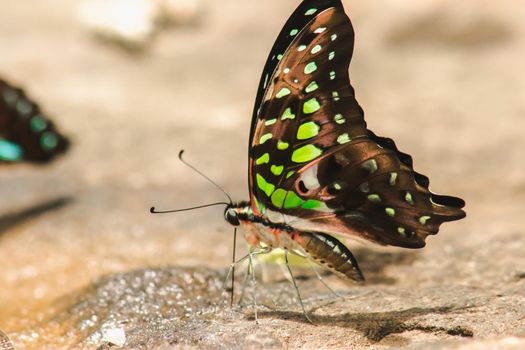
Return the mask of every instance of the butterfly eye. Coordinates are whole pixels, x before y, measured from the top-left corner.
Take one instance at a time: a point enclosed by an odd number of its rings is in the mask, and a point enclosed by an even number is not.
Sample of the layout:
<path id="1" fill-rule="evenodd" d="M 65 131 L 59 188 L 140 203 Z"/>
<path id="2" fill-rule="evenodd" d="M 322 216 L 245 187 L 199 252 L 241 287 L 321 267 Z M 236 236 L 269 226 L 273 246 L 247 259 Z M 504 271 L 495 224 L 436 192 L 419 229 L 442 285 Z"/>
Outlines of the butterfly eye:
<path id="1" fill-rule="evenodd" d="M 239 226 L 240 224 L 239 217 L 238 219 L 237 213 L 235 210 L 230 208 L 231 209 L 227 209 L 225 213 L 225 218 L 231 225 L 235 226 Z"/>

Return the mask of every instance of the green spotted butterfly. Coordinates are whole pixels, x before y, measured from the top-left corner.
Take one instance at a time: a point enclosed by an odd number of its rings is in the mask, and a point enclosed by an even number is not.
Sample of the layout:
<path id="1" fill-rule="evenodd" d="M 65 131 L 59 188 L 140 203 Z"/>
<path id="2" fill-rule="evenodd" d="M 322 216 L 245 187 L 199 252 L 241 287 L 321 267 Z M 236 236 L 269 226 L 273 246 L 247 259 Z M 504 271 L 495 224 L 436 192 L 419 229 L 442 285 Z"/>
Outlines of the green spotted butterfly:
<path id="1" fill-rule="evenodd" d="M 249 139 L 249 201 L 228 205 L 225 211 L 225 219 L 233 225 L 244 227 L 247 241 L 253 246 L 279 247 L 300 253 L 316 261 L 340 276 L 361 281 L 363 276 L 352 253 L 336 237 L 359 237 L 379 244 L 413 248 L 423 248 L 427 236 L 436 234 L 443 222 L 464 218 L 464 201 L 459 198 L 434 194 L 429 189 L 429 178 L 414 171 L 411 156 L 400 151 L 391 139 L 380 137 L 367 129 L 363 111 L 357 102 L 349 78 L 348 70 L 354 46 L 354 31 L 340 0 L 305 0 L 298 7 L 284 26 L 275 43 L 264 68 L 257 94 Z"/>
<path id="2" fill-rule="evenodd" d="M 66 151 L 69 145 L 68 139 L 57 131 L 53 123 L 43 115 L 38 105 L 29 99 L 23 91 L 0 79 L 0 163 L 12 163 L 22 161 L 26 161 L 40 163 L 48 162 L 56 156 Z"/>

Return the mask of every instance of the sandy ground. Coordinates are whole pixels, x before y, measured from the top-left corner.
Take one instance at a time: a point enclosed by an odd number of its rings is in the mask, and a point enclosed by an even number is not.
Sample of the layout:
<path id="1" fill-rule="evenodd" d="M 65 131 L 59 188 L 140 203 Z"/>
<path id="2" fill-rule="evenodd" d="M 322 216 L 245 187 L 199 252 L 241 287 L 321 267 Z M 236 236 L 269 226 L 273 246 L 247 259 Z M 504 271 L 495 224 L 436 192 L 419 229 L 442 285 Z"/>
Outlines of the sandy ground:
<path id="1" fill-rule="evenodd" d="M 203 0 L 202 12 L 195 24 L 162 33 L 145 53 L 136 56 L 96 40 L 78 23 L 75 14 L 78 1 L 46 0 L 32 2 L 0 1 L 0 76 L 24 86 L 75 142 L 69 154 L 47 168 L 24 165 L 0 168 L 0 327 L 20 349 L 97 348 L 96 339 L 86 343 L 76 321 L 69 321 L 71 305 L 88 305 L 98 286 L 108 287 L 97 278 L 143 269 L 160 272 L 179 266 L 225 269 L 230 261 L 231 231 L 222 218 L 222 209 L 208 209 L 170 216 L 151 216 L 148 207 L 173 208 L 223 200 L 222 194 L 177 161 L 178 150 L 185 147 L 188 159 L 225 188 L 235 199 L 247 199 L 246 149 L 252 105 L 262 65 L 279 29 L 298 2 L 292 1 Z M 466 200 L 467 219 L 443 226 L 439 235 L 429 239 L 425 250 L 360 248 L 358 256 L 369 283 L 359 286 L 328 278 L 332 286 L 352 298 L 311 307 L 315 326 L 304 323 L 296 303 L 262 315 L 259 326 L 243 314 L 217 319 L 208 333 L 232 347 L 276 348 L 431 349 L 525 349 L 525 167 L 525 72 L 525 8 L 520 0 L 486 1 L 344 0 L 358 36 L 350 76 L 372 131 L 395 139 L 400 149 L 413 155 L 417 170 L 430 176 L 435 192 L 458 195 Z M 39 205 L 48 205 L 61 198 L 65 203 L 37 216 L 19 214 Z M 152 341 L 161 335 L 148 333 L 151 346 L 127 343 L 127 347 L 165 349 L 181 346 Z M 328 294 L 320 284 L 308 280 L 299 282 L 311 297 Z M 210 343 L 187 334 L 174 343 L 202 347 Z M 272 291 L 272 283 L 260 287 L 263 298 Z M 238 341 L 250 334 L 249 342 Z"/>

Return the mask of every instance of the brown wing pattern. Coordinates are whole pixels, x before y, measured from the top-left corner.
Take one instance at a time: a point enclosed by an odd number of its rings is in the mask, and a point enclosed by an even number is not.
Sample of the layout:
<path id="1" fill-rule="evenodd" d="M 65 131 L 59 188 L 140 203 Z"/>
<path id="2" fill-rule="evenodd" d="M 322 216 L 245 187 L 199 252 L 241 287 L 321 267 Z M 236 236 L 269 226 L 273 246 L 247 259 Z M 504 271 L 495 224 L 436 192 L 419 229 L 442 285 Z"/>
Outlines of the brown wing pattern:
<path id="1" fill-rule="evenodd" d="M 266 89 L 255 123 L 250 153 L 250 177 L 251 201 L 254 212 L 267 216 L 271 221 L 286 223 L 299 230 L 358 236 L 378 243 L 414 248 L 424 247 L 426 236 L 437 233 L 442 222 L 457 220 L 465 216 L 462 209 L 464 202 L 459 198 L 436 195 L 430 192 L 428 178 L 414 171 L 411 156 L 398 150 L 391 139 L 379 137 L 367 129 L 362 110 L 356 100 L 349 80 L 348 69 L 353 50 L 354 34 L 350 21 L 340 6 L 334 6 L 318 13 L 297 35 L 280 59 Z"/>
<path id="2" fill-rule="evenodd" d="M 333 234 L 354 235 L 379 243 L 412 248 L 424 247 L 426 236 L 437 233 L 442 222 L 461 219 L 466 215 L 461 209 L 465 204 L 460 198 L 435 195 L 429 191 L 428 184 L 420 181 L 426 178 L 401 161 L 396 150 L 383 147 L 367 137 L 355 140 L 334 150 L 329 154 L 299 170 L 297 177 L 285 185 L 295 189 L 303 201 L 315 200 L 326 204 L 327 210 L 306 209 L 298 207 L 285 210 L 283 219 L 289 224 L 301 230 L 315 230 Z M 313 182 L 314 186 L 308 187 Z M 315 178 L 317 182 L 311 180 Z"/>

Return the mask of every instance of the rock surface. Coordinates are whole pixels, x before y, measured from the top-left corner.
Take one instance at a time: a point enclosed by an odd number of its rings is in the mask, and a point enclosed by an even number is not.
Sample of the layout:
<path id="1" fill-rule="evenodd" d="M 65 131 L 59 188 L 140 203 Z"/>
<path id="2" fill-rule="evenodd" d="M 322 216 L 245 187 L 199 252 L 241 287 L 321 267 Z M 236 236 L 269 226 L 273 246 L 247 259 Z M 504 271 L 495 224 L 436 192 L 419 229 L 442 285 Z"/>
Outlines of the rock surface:
<path id="1" fill-rule="evenodd" d="M 246 199 L 246 148 L 253 98 L 262 66 L 275 37 L 297 2 L 289 1 L 203 1 L 203 18 L 198 24 L 164 33 L 141 56 L 131 55 L 91 39 L 75 19 L 76 1 L 42 0 L 31 5 L 31 12 L 23 2 L 5 2 L 0 13 L 0 38 L 4 48 L 0 61 L 0 76 L 23 85 L 74 140 L 70 153 L 49 167 L 17 166 L 0 168 L 0 289 L 0 328 L 19 349 L 109 349 L 242 348 L 465 349 L 525 349 L 525 174 L 523 164 L 525 157 L 525 81 L 522 67 L 525 60 L 525 9 L 518 0 L 415 1 L 344 1 L 358 36 L 350 75 L 371 130 L 394 138 L 400 149 L 414 155 L 416 169 L 430 176 L 434 191 L 462 196 L 467 202 L 467 219 L 444 225 L 438 236 L 429 238 L 425 249 L 417 251 L 350 244 L 368 281 L 364 285 L 349 284 L 327 275 L 326 282 L 345 297 L 338 300 L 309 272 L 296 268 L 300 290 L 315 326 L 305 321 L 290 284 L 275 267 L 258 267 L 258 275 L 269 277 L 257 285 L 259 324 L 254 323 L 248 287 L 243 308 L 229 308 L 229 295 L 222 290 L 223 276 L 231 258 L 231 231 L 222 218 L 222 209 L 213 208 L 167 216 L 153 216 L 147 211 L 152 204 L 162 208 L 182 207 L 223 200 L 221 194 L 177 160 L 178 149 L 186 148 L 186 158 L 219 183 L 236 199 Z"/>

